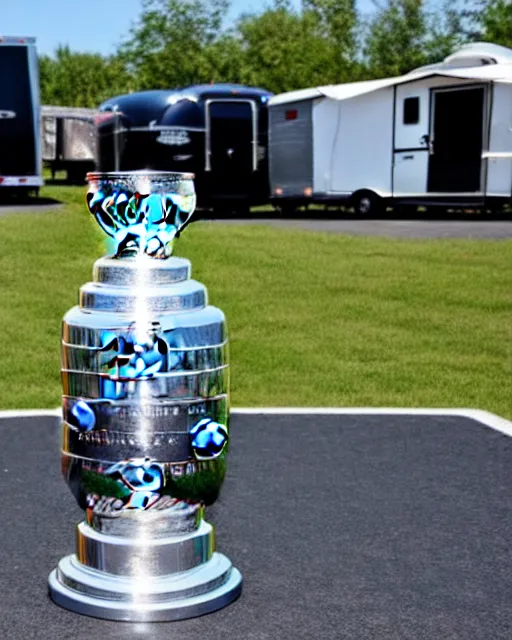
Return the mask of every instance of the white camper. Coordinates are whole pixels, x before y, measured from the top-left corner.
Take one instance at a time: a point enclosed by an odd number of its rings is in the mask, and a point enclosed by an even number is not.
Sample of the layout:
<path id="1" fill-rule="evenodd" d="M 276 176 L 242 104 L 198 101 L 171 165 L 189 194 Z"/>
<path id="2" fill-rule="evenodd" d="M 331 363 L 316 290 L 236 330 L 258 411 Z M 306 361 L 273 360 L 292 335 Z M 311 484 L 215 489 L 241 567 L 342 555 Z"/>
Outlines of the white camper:
<path id="1" fill-rule="evenodd" d="M 378 80 L 320 87 L 285 93 L 272 97 L 269 102 L 269 160 L 271 200 L 284 208 L 312 202 L 350 203 L 358 214 L 367 215 L 378 213 L 387 204 L 456 206 L 500 208 L 512 198 L 512 50 L 497 45 L 478 43 L 465 46 L 439 64 L 421 68 L 403 76 Z"/>
<path id="2" fill-rule="evenodd" d="M 0 190 L 35 191 L 43 184 L 42 171 L 40 130 L 40 109 L 38 63 L 34 38 L 10 37 L 0 37 Z"/>

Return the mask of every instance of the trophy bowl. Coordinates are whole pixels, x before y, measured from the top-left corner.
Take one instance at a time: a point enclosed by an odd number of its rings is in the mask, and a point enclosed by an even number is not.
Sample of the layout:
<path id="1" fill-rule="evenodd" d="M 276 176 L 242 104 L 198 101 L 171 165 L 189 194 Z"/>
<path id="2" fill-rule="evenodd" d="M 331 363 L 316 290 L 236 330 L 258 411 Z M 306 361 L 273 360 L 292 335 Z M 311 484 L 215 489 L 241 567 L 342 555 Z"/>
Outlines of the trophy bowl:
<path id="1" fill-rule="evenodd" d="M 49 578 L 50 595 L 57 604 L 82 614 L 124 621 L 176 620 L 201 615 L 223 607 L 240 595 L 242 576 L 225 556 L 215 551 L 214 528 L 204 520 L 204 507 L 217 499 L 224 477 L 229 436 L 229 387 L 228 344 L 225 317 L 220 310 L 208 304 L 206 288 L 190 277 L 190 261 L 172 256 L 173 241 L 189 223 L 196 201 L 192 174 L 140 171 L 88 174 L 87 206 L 109 239 L 111 254 L 96 261 L 93 270 L 93 280 L 80 288 L 79 304 L 68 311 L 63 319 L 61 352 L 62 398 L 62 470 L 67 483 L 86 517 L 77 527 L 76 553 L 62 559 Z"/>

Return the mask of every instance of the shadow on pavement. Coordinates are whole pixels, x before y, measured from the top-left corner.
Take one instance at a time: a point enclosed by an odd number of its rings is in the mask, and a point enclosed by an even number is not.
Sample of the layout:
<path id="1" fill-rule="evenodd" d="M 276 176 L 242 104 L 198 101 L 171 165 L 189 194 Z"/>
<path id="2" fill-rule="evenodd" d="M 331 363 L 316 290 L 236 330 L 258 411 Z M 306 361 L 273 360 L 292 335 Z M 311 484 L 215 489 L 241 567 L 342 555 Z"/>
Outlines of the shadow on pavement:
<path id="1" fill-rule="evenodd" d="M 23 196 L 7 196 L 3 194 L 0 194 L 0 215 L 10 213 L 36 212 L 62 206 L 62 202 L 56 199 L 47 197 Z"/>

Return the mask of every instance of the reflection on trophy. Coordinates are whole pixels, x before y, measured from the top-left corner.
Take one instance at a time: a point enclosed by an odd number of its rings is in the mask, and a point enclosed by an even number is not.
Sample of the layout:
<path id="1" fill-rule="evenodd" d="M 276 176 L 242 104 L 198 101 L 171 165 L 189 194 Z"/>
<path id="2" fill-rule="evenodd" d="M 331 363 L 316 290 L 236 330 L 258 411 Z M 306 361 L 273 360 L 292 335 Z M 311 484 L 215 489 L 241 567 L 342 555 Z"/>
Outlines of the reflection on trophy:
<path id="1" fill-rule="evenodd" d="M 131 621 L 176 620 L 200 615 L 219 609 L 239 597 L 243 577 L 225 556 L 215 551 L 213 529 L 203 518 L 204 507 L 215 501 L 224 479 L 229 415 L 226 321 L 221 311 L 207 304 L 206 287 L 190 278 L 190 261 L 171 256 L 173 241 L 188 223 L 196 205 L 192 175 L 143 171 L 89 174 L 88 208 L 112 242 L 113 255 L 99 259 L 94 265 L 93 282 L 81 286 L 80 303 L 64 316 L 62 337 L 63 429 L 62 468 L 67 482 L 87 517 L 77 528 L 77 553 L 63 558 L 49 577 L 50 595 L 56 603 L 77 612 L 103 618 Z"/>

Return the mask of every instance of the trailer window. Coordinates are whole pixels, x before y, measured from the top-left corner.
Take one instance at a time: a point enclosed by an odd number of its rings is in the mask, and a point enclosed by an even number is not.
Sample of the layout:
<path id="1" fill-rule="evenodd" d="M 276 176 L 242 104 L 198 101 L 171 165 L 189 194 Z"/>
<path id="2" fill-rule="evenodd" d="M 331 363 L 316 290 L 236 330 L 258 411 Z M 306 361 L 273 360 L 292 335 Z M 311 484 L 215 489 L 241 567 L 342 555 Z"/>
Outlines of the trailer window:
<path id="1" fill-rule="evenodd" d="M 251 111 L 249 103 L 246 101 L 235 101 L 218 99 L 210 104 L 210 114 L 212 118 L 235 119 L 244 119 L 251 118 Z"/>
<path id="2" fill-rule="evenodd" d="M 403 105 L 403 125 L 413 125 L 418 124 L 420 117 L 420 106 L 419 97 L 410 97 L 405 99 Z"/>

